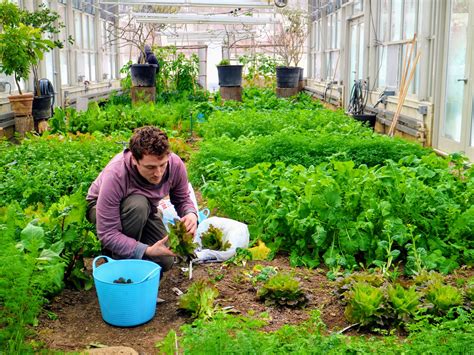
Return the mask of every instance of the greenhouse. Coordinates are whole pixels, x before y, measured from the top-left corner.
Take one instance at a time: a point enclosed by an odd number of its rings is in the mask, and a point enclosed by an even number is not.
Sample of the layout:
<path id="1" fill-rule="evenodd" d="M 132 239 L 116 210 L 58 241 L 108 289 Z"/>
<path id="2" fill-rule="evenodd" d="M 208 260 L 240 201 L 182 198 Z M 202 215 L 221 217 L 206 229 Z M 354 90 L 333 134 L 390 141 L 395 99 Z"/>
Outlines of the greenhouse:
<path id="1" fill-rule="evenodd" d="M 467 0 L 0 0 L 0 353 L 165 354 L 309 354 L 369 353 L 394 354 L 470 354 L 474 346 L 474 81 L 474 1 Z"/>

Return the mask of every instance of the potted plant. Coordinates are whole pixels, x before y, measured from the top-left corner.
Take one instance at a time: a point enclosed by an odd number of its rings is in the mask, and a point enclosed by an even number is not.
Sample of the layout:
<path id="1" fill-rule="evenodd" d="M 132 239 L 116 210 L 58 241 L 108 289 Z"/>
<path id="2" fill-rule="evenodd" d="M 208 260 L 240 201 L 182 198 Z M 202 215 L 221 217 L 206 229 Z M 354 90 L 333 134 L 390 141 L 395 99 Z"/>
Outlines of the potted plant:
<path id="1" fill-rule="evenodd" d="M 139 53 L 137 63 L 131 64 L 130 67 L 132 86 L 139 87 L 154 87 L 156 83 L 155 77 L 159 69 L 158 65 L 146 63 L 147 54 L 145 48 L 154 46 L 157 38 L 157 33 L 164 30 L 167 26 L 163 24 L 149 23 L 139 23 L 134 16 L 130 15 L 129 17 L 107 27 L 107 36 L 109 39 L 105 44 L 118 44 L 122 46 L 127 45 L 136 49 Z M 142 5 L 133 7 L 134 13 L 170 13 L 177 12 L 178 8 L 170 6 Z"/>
<path id="2" fill-rule="evenodd" d="M 23 11 L 22 15 L 21 22 L 40 30 L 43 36 L 51 41 L 48 51 L 54 48 L 63 48 L 64 44 L 61 40 L 54 39 L 54 36 L 60 33 L 61 29 L 65 27 L 64 23 L 60 19 L 60 15 L 56 12 L 49 9 L 42 3 L 37 10 L 33 12 Z M 39 79 L 38 68 L 41 58 L 39 58 L 36 62 L 30 66 L 33 74 L 34 90 L 33 108 L 32 112 L 35 120 L 41 120 L 50 118 L 52 114 L 52 108 L 54 101 L 54 89 L 51 83 L 46 79 Z M 73 44 L 73 39 L 69 35 L 68 43 Z"/>
<path id="3" fill-rule="evenodd" d="M 222 59 L 218 65 L 217 64 L 219 82 L 219 86 L 224 87 L 240 87 L 242 83 L 242 71 L 243 65 L 239 64 L 240 65 L 234 65 L 230 64 L 230 60 L 226 59 Z"/>
<path id="4" fill-rule="evenodd" d="M 302 69 L 298 65 L 303 55 L 303 50 L 307 35 L 307 16 L 305 12 L 301 10 L 286 9 L 281 11 L 283 17 L 283 21 L 273 39 L 276 53 L 282 58 L 283 66 L 276 67 L 277 87 L 282 88 L 293 88 L 298 87 L 298 83 L 302 78 Z"/>
<path id="5" fill-rule="evenodd" d="M 9 98 L 12 108 L 16 116 L 22 116 L 31 115 L 32 111 L 33 97 L 33 93 L 23 93 L 19 83 L 21 79 L 25 80 L 29 78 L 30 71 L 33 71 L 34 75 L 35 88 L 40 86 L 35 69 L 43 58 L 44 54 L 57 46 L 57 43 L 47 38 L 44 38 L 45 28 L 39 26 L 35 27 L 29 19 L 35 18 L 33 14 L 19 9 L 16 5 L 3 1 L 0 5 L 0 40 L 0 72 L 9 75 L 13 75 L 18 89 L 19 95 L 11 95 Z"/>

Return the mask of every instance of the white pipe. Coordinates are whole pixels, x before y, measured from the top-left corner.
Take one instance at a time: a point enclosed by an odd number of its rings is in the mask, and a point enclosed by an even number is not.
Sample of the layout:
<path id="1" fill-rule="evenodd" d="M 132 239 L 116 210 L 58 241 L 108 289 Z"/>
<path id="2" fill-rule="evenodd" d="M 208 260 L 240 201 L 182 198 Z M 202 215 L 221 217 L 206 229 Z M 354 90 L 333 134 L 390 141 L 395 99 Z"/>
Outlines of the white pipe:
<path id="1" fill-rule="evenodd" d="M 171 14 L 149 13 L 132 13 L 138 23 L 160 23 L 169 24 L 173 23 L 190 24 L 212 23 L 223 24 L 235 24 L 258 25 L 266 25 L 270 23 L 275 23 L 274 18 L 268 17 L 231 16 L 223 15 L 208 15 L 186 14 Z"/>
<path id="2" fill-rule="evenodd" d="M 100 0 L 99 2 L 102 4 L 133 5 L 150 5 L 173 6 L 203 7 L 234 7 L 236 8 L 241 7 L 264 8 L 273 8 L 273 1 L 257 0 L 243 0 L 239 1 L 231 0 L 215 0 L 217 1 L 209 0 Z"/>

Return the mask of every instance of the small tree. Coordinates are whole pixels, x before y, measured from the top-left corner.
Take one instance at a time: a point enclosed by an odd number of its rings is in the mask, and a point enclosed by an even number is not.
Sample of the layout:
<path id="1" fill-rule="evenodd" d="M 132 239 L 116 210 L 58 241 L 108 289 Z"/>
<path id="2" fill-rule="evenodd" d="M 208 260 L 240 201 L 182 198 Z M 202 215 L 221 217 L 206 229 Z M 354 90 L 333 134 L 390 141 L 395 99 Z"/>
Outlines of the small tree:
<path id="1" fill-rule="evenodd" d="M 34 79 L 35 93 L 39 95 L 39 89 L 38 66 L 43 57 L 45 52 L 48 52 L 54 48 L 62 48 L 63 44 L 60 40 L 53 40 L 53 35 L 59 33 L 64 24 L 58 21 L 59 14 L 48 9 L 42 4 L 38 11 L 30 12 L 22 10 L 13 4 L 3 1 L 0 6 L 0 72 L 14 76 L 17 87 L 20 94 L 22 93 L 19 83 L 21 79 L 27 80 L 31 71 L 33 71 Z M 71 37 L 68 41 L 72 42 Z"/>
<path id="2" fill-rule="evenodd" d="M 305 42 L 307 37 L 307 24 L 308 20 L 306 11 L 291 9 L 285 9 L 280 11 L 283 18 L 283 22 L 279 26 L 273 38 L 272 42 L 274 46 L 276 54 L 280 56 L 285 66 L 298 66 L 299 63 L 303 55 Z"/>
<path id="3" fill-rule="evenodd" d="M 118 22 L 114 24 L 111 24 L 106 28 L 108 40 L 103 44 L 116 44 L 120 47 L 132 46 L 140 52 L 139 58 L 140 62 L 139 64 L 144 64 L 146 59 L 145 46 L 146 44 L 155 45 L 156 38 L 156 34 L 163 31 L 168 26 L 164 24 L 144 23 L 138 23 L 133 15 L 129 15 L 128 19 L 122 23 Z M 134 11 L 144 13 L 174 13 L 178 11 L 180 7 L 143 5 L 144 6 L 134 6 Z"/>

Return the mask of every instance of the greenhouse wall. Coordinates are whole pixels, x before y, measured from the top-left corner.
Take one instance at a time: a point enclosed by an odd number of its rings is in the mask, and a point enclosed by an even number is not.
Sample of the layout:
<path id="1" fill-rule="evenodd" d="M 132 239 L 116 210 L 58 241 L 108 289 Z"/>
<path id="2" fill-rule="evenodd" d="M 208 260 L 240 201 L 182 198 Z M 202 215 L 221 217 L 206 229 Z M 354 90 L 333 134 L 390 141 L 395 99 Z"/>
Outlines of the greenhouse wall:
<path id="1" fill-rule="evenodd" d="M 387 132 L 401 97 L 401 84 L 414 67 L 414 74 L 401 107 L 397 130 L 400 135 L 418 140 L 422 143 L 448 152 L 462 150 L 472 159 L 474 140 L 472 106 L 473 85 L 464 80 L 464 75 L 473 69 L 472 53 L 473 3 L 466 0 L 439 1 L 417 0 L 396 1 L 392 0 L 309 0 L 308 10 L 311 17 L 308 50 L 308 89 L 316 96 L 347 110 L 351 97 L 351 91 L 355 82 L 361 80 L 367 95 L 366 112 L 377 114 L 377 131 Z M 408 72 L 404 73 L 406 58 L 410 58 L 410 43 L 416 35 L 412 58 L 421 53 L 418 62 L 412 59 Z M 458 53 L 457 62 L 450 60 L 450 45 Z M 450 88 L 459 95 L 451 99 L 447 93 Z M 464 134 L 464 128 L 468 129 L 470 136 Z M 456 110 L 457 104 L 464 109 Z M 450 70 L 456 77 L 449 75 Z"/>

